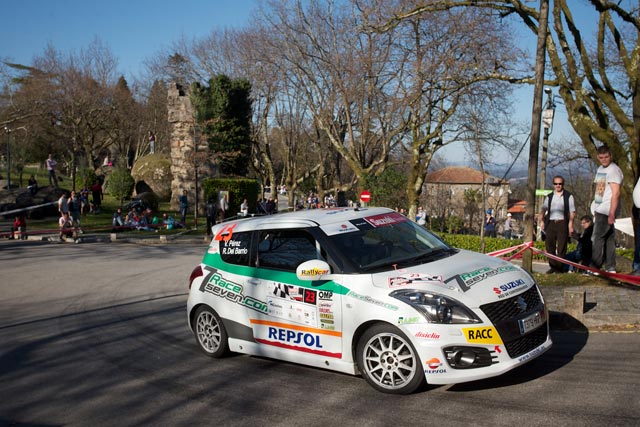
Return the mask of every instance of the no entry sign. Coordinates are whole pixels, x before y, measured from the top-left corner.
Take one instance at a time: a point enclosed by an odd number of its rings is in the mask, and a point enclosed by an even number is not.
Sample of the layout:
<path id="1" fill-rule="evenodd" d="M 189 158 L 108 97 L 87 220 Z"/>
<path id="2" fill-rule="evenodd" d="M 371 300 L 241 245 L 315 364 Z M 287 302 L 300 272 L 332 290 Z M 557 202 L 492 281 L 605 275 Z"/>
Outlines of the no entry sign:
<path id="1" fill-rule="evenodd" d="M 365 190 L 366 191 L 362 191 L 360 195 L 360 199 L 363 203 L 367 203 L 370 201 L 371 197 L 371 196 L 370 192 Z"/>

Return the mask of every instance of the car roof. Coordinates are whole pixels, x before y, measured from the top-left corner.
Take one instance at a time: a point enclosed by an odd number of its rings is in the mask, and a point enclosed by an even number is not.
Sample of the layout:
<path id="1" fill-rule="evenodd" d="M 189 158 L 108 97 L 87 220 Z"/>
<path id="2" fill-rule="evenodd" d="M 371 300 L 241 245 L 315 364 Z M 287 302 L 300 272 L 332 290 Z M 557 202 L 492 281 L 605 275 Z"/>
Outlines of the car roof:
<path id="1" fill-rule="evenodd" d="M 355 219 L 396 212 L 388 208 L 377 207 L 369 208 L 342 208 L 313 209 L 259 216 L 226 222 L 219 224 L 216 227 L 228 226 L 235 223 L 234 231 L 238 232 L 242 231 L 271 228 L 291 228 L 314 227 L 345 222 Z"/>

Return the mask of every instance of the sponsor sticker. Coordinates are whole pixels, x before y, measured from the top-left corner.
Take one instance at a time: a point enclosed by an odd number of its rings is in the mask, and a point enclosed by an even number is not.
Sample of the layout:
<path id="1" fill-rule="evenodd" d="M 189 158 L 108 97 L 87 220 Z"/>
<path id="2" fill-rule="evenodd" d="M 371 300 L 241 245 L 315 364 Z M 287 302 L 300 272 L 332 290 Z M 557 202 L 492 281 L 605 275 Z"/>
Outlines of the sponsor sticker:
<path id="1" fill-rule="evenodd" d="M 526 285 L 526 282 L 522 279 L 517 279 L 517 280 L 509 282 L 493 288 L 493 292 L 497 294 L 499 299 L 503 299 L 508 297 L 519 292 L 521 287 Z"/>
<path id="2" fill-rule="evenodd" d="M 514 271 L 517 271 L 517 267 L 508 265 L 495 268 L 485 267 L 469 272 L 464 273 L 454 276 L 463 292 L 467 292 L 472 286 L 484 280 L 495 276 L 501 274 Z M 447 282 L 451 280 L 453 279 L 448 279 Z"/>
<path id="3" fill-rule="evenodd" d="M 408 221 L 407 217 L 396 212 L 392 212 L 392 213 L 376 215 L 374 216 L 364 217 L 364 220 L 374 227 L 379 227 L 391 225 L 400 223 Z"/>
<path id="4" fill-rule="evenodd" d="M 442 368 L 442 362 L 437 358 L 432 358 L 428 360 L 424 363 L 427 365 L 427 369 L 425 369 L 425 373 L 430 374 L 436 374 L 445 373 L 447 372 L 446 368 Z"/>
<path id="5" fill-rule="evenodd" d="M 441 275 L 433 275 L 418 273 L 409 273 L 394 277 L 389 277 L 388 282 L 390 288 L 398 287 L 407 285 L 416 284 L 443 284 L 443 280 Z"/>
<path id="6" fill-rule="evenodd" d="M 503 344 L 500 336 L 497 331 L 494 327 L 483 327 L 479 328 L 462 328 L 463 333 L 467 342 L 469 343 L 484 344 Z"/>

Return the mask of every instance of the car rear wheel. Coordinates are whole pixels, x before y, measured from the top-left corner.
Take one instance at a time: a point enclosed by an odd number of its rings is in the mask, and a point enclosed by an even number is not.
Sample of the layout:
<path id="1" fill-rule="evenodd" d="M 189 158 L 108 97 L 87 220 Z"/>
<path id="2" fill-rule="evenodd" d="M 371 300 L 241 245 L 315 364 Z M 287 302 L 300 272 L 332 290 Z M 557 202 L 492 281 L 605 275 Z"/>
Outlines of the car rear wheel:
<path id="1" fill-rule="evenodd" d="M 201 350 L 210 357 L 218 358 L 226 355 L 229 351 L 228 340 L 228 336 L 222 322 L 217 314 L 210 308 L 206 306 L 202 306 L 197 309 L 194 318 L 194 333 L 197 342 Z"/>
<path id="2" fill-rule="evenodd" d="M 360 371 L 367 382 L 374 388 L 382 392 L 394 394 L 409 394 L 415 391 L 426 383 L 424 374 L 417 353 L 407 337 L 401 331 L 389 324 L 377 324 L 367 330 L 360 339 L 357 346 L 357 359 Z"/>

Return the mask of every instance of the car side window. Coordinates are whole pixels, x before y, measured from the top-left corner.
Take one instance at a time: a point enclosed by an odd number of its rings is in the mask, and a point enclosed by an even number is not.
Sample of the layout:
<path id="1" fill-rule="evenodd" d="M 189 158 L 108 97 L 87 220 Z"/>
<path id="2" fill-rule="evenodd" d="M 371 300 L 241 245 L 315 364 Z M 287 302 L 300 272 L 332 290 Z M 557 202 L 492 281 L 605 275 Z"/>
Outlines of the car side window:
<path id="1" fill-rule="evenodd" d="M 251 254 L 251 242 L 252 232 L 239 232 L 237 233 L 233 233 L 231 237 L 228 241 L 221 240 L 219 243 L 220 254 L 223 261 L 227 263 L 246 266 L 250 266 Z"/>
<path id="2" fill-rule="evenodd" d="M 270 268 L 294 272 L 300 263 L 306 261 L 318 258 L 315 239 L 305 230 L 268 230 L 260 232 L 258 248 L 258 266 L 264 268 Z"/>

